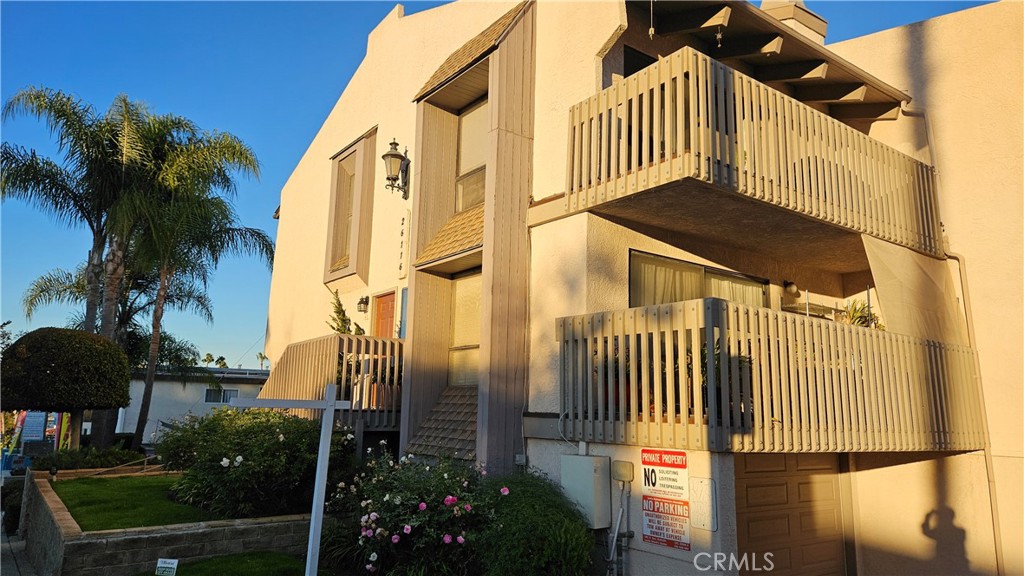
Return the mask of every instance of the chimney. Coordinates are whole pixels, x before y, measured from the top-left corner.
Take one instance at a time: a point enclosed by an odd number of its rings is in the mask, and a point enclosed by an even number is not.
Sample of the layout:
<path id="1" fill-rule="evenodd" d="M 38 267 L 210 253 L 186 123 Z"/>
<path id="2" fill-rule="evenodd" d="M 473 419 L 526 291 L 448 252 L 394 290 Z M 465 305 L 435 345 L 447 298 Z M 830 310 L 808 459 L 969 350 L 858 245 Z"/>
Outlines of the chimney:
<path id="1" fill-rule="evenodd" d="M 819 45 L 824 45 L 827 28 L 827 21 L 805 7 L 803 0 L 762 0 L 760 8 L 765 13 L 775 18 Z"/>

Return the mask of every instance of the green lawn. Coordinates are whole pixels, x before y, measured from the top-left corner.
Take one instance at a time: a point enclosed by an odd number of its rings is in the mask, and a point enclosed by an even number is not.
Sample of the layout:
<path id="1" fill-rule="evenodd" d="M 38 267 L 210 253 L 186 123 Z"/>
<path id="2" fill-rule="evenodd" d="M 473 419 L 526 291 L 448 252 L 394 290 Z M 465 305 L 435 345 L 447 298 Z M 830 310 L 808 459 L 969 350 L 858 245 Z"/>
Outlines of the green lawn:
<path id="1" fill-rule="evenodd" d="M 177 478 L 173 476 L 140 476 L 136 477 L 101 478 L 85 478 L 53 482 L 53 488 L 83 531 L 118 529 L 186 523 L 217 519 L 216 515 L 191 507 L 173 502 L 169 496 L 169 488 Z"/>
<path id="2" fill-rule="evenodd" d="M 176 572 L 177 576 L 301 576 L 304 572 L 304 560 L 278 552 L 254 552 L 250 553 L 219 557 L 190 564 L 180 564 Z M 149 576 L 153 572 L 146 572 L 138 576 Z"/>

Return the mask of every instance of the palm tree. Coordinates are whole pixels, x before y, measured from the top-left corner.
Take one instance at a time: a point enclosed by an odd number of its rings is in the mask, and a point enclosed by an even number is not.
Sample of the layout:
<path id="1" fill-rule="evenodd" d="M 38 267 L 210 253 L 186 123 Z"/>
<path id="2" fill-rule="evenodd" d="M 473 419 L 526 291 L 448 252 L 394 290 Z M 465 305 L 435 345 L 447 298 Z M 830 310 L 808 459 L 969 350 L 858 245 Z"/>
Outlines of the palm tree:
<path id="1" fill-rule="evenodd" d="M 229 203 L 215 192 L 234 193 L 233 171 L 258 177 L 258 164 L 251 150 L 235 137 L 225 133 L 199 134 L 194 130 L 185 131 L 186 138 L 180 138 L 183 122 L 175 117 L 154 117 L 146 126 L 144 137 L 153 159 L 150 201 L 142 204 L 140 213 L 143 224 L 138 245 L 139 254 L 159 270 L 159 286 L 152 318 L 152 339 L 143 395 L 133 446 L 137 448 L 141 443 L 148 418 L 160 339 L 164 295 L 168 286 L 181 276 L 205 283 L 211 271 L 225 254 L 247 254 L 261 256 L 270 265 L 273 257 L 273 243 L 262 230 L 238 226 L 235 212 Z"/>
<path id="2" fill-rule="evenodd" d="M 260 365 L 260 370 L 263 370 L 265 362 L 269 359 L 268 358 L 262 351 L 256 354 L 257 359 Z"/>
<path id="3" fill-rule="evenodd" d="M 0 198 L 19 198 L 49 213 L 59 221 L 72 226 L 82 224 L 89 228 L 92 239 L 87 261 L 85 281 L 86 299 L 84 326 L 87 331 L 95 331 L 101 300 L 100 285 L 103 274 L 104 250 L 109 237 L 109 220 L 112 208 L 124 192 L 127 169 L 141 158 L 134 124 L 139 107 L 122 94 L 116 98 L 106 116 L 100 116 L 92 106 L 64 92 L 38 87 L 29 87 L 18 92 L 3 106 L 2 119 L 28 114 L 46 122 L 64 156 L 62 164 L 39 156 L 34 151 L 4 142 L 0 149 Z"/>
<path id="4" fill-rule="evenodd" d="M 216 368 L 226 369 L 229 367 L 224 356 L 218 356 L 215 361 Z"/>
<path id="5" fill-rule="evenodd" d="M 211 353 L 207 352 L 204 356 L 202 360 L 205 366 L 207 367 L 214 361 L 214 357 Z"/>

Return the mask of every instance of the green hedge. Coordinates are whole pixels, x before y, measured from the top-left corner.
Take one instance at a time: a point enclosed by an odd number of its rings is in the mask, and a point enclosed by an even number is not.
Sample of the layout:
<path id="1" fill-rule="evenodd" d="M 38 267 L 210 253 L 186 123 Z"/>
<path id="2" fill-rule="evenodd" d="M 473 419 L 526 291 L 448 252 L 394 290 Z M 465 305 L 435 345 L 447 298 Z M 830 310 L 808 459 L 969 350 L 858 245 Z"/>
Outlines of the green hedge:
<path id="1" fill-rule="evenodd" d="M 50 454 L 32 457 L 31 467 L 35 470 L 47 471 L 55 466 L 59 470 L 87 469 L 92 468 L 111 468 L 143 459 L 144 455 L 138 452 L 114 448 L 101 450 L 89 447 L 88 448 L 63 450 Z"/>
<path id="2" fill-rule="evenodd" d="M 157 453 L 168 468 L 184 470 L 181 479 L 171 488 L 176 500 L 228 517 L 267 516 L 308 511 L 311 504 L 319 441 L 320 422 L 269 410 L 217 408 L 208 416 L 187 418 L 176 423 L 176 429 L 165 432 L 157 445 Z M 337 427 L 332 438 L 330 471 L 333 482 L 352 473 L 355 464 L 354 439 L 349 430 Z"/>

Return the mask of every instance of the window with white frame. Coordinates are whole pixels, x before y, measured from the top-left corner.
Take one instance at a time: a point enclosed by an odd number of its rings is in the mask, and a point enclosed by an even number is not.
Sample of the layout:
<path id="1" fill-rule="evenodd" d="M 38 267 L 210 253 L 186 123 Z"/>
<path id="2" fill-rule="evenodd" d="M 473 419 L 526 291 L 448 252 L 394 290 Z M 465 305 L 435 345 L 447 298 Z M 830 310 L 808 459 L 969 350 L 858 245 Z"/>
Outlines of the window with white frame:
<path id="1" fill-rule="evenodd" d="M 211 388 L 206 390 L 205 397 L 205 403 L 228 403 L 232 399 L 238 397 L 238 389 L 215 389 Z"/>

